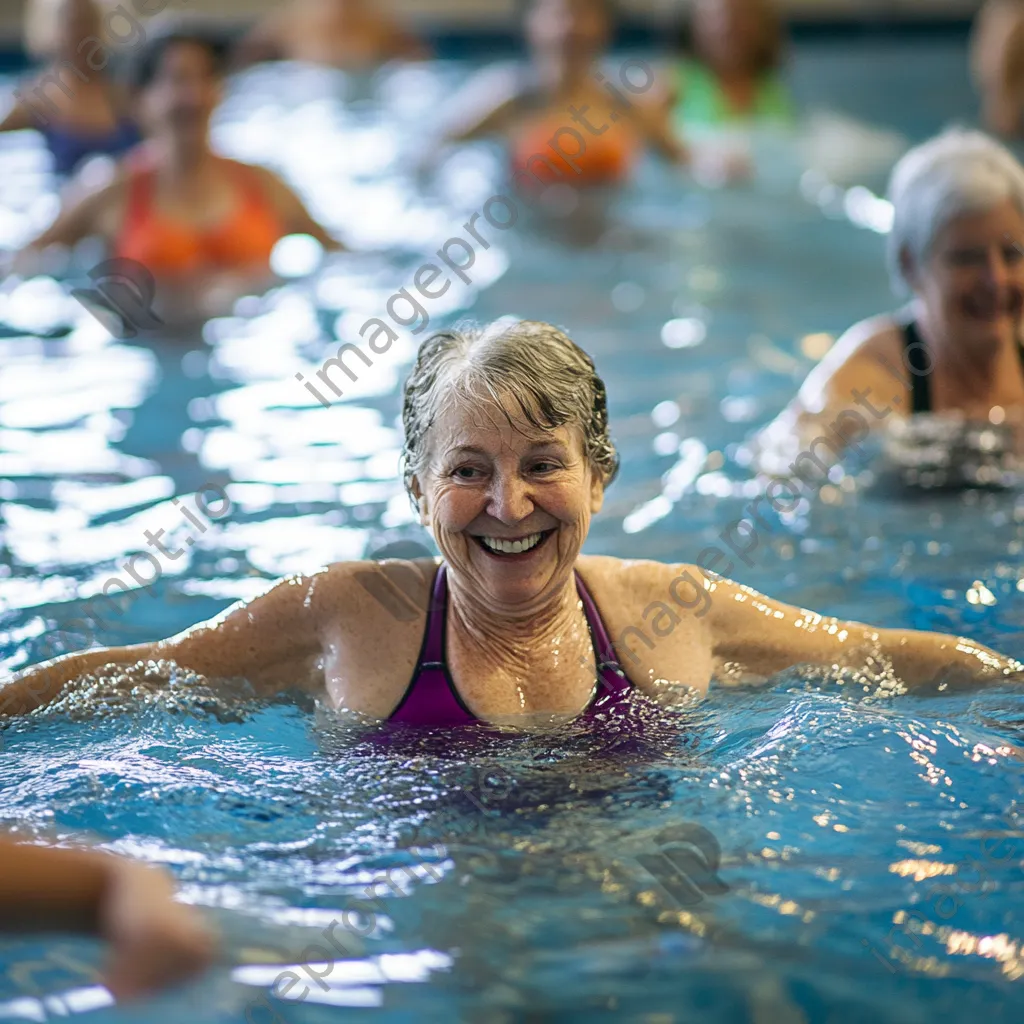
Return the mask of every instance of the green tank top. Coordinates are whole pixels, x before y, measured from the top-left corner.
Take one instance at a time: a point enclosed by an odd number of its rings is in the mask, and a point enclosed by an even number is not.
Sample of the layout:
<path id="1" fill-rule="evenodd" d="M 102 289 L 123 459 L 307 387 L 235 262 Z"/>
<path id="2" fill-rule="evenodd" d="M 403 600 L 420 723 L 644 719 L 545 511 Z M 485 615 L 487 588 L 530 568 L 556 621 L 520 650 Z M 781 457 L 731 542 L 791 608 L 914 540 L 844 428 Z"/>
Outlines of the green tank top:
<path id="1" fill-rule="evenodd" d="M 794 121 L 793 105 L 788 90 L 777 73 L 771 72 L 763 76 L 756 88 L 753 105 L 748 112 L 740 114 L 732 110 L 714 74 L 702 64 L 692 61 L 680 61 L 676 78 L 681 96 L 673 112 L 677 128 L 684 134 L 688 126 L 732 126 L 768 122 L 790 124 Z"/>

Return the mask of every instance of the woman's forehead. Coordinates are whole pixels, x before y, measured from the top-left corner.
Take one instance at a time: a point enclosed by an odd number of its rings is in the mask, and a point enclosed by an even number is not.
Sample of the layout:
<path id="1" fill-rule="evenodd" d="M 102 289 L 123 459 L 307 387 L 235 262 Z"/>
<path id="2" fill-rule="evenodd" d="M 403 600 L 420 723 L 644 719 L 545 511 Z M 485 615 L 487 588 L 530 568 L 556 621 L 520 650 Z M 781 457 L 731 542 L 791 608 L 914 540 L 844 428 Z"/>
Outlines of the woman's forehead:
<path id="1" fill-rule="evenodd" d="M 1011 199 L 1006 199 L 983 209 L 962 212 L 949 219 L 937 234 L 935 240 L 938 245 L 955 244 L 983 243 L 991 237 L 1005 237 L 1011 240 L 1018 240 L 1024 228 L 1024 218 Z"/>
<path id="2" fill-rule="evenodd" d="M 515 402 L 498 403 L 492 400 L 468 401 L 464 399 L 445 405 L 430 429 L 436 452 L 458 448 L 474 448 L 484 451 L 508 449 L 523 450 L 545 444 L 570 444 L 574 432 L 565 426 L 546 428 L 533 424 Z"/>

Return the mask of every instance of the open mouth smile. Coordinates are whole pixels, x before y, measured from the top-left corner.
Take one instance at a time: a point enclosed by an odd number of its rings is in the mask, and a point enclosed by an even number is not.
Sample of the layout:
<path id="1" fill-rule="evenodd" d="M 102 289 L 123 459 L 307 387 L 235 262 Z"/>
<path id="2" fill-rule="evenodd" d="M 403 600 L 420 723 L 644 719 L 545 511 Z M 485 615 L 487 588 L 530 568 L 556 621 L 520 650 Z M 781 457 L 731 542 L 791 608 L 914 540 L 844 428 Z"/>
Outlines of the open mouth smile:
<path id="1" fill-rule="evenodd" d="M 545 542 L 556 530 L 552 529 L 535 533 L 516 539 L 508 539 L 493 537 L 478 536 L 474 537 L 478 544 L 490 555 L 505 559 L 521 557 L 531 554 L 545 543 Z"/>

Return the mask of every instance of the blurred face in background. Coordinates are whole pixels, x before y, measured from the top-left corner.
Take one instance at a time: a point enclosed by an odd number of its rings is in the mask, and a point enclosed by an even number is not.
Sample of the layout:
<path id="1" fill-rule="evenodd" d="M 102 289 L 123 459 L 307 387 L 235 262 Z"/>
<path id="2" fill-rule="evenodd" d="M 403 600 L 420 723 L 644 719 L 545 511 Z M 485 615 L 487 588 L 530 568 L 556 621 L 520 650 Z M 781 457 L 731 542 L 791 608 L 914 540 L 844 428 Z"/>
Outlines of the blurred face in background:
<path id="1" fill-rule="evenodd" d="M 693 41 L 698 57 L 720 71 L 745 72 L 764 70 L 760 65 L 765 62 L 765 55 L 773 45 L 774 26 L 767 0 L 697 0 L 693 17 Z"/>
<path id="2" fill-rule="evenodd" d="M 1006 200 L 986 211 L 966 214 L 954 218 L 938 233 L 922 266 L 918 269 L 904 256 L 910 282 L 916 296 L 924 305 L 927 318 L 940 336 L 972 350 L 979 355 L 990 354 L 1000 345 L 1018 343 L 1021 339 L 1024 308 L 1024 217 L 1011 200 Z"/>
<path id="3" fill-rule="evenodd" d="M 606 49 L 611 29 L 606 8 L 600 0 L 534 0 L 529 9 L 526 20 L 526 34 L 531 51 L 542 59 L 555 59 L 572 67 L 589 67 L 590 63 Z"/>
<path id="4" fill-rule="evenodd" d="M 161 56 L 153 78 L 140 90 L 139 99 L 141 120 L 150 135 L 170 135 L 189 141 L 205 140 L 212 115 L 221 99 L 222 81 L 216 57 L 207 47 L 197 42 L 182 41 L 170 44 Z"/>
<path id="5" fill-rule="evenodd" d="M 57 59 L 70 60 L 74 63 L 83 63 L 79 47 L 86 38 L 100 36 L 100 25 L 98 12 L 91 0 L 59 0 L 55 8 L 54 41 Z"/>

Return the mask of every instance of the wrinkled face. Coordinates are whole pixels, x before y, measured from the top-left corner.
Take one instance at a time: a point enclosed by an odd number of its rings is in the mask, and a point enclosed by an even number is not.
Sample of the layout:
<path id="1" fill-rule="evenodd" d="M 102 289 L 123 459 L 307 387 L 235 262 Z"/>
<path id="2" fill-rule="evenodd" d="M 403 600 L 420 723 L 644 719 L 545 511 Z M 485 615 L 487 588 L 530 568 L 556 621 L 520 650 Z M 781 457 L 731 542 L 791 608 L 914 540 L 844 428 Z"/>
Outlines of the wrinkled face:
<path id="1" fill-rule="evenodd" d="M 526 21 L 527 37 L 531 49 L 541 54 L 588 61 L 603 51 L 607 44 L 610 28 L 605 10 L 599 0 L 537 0 L 531 8 Z"/>
<path id="2" fill-rule="evenodd" d="M 413 484 L 423 522 L 429 528 L 452 573 L 462 587 L 490 610 L 526 605 L 558 592 L 570 577 L 589 528 L 591 516 L 602 507 L 603 486 L 584 455 L 581 430 L 565 426 L 542 432 L 526 421 L 511 400 L 507 412 L 491 400 L 450 402 L 431 427 L 428 439 L 429 467 Z"/>
<path id="3" fill-rule="evenodd" d="M 693 33 L 696 49 L 703 59 L 722 69 L 744 68 L 750 63 L 761 41 L 761 36 L 764 31 L 763 21 L 757 0 L 698 0 L 694 13 Z"/>
<path id="4" fill-rule="evenodd" d="M 965 214 L 952 220 L 938 233 L 922 271 L 909 267 L 909 277 L 916 296 L 924 303 L 927 314 L 944 335 L 966 345 L 988 346 L 1019 339 L 1024 305 L 1024 218 L 1011 201 L 1007 200 L 983 213 Z"/>
<path id="5" fill-rule="evenodd" d="M 161 57 L 155 77 L 142 91 L 140 97 L 141 116 L 146 127 L 154 133 L 166 130 L 196 133 L 206 131 L 213 113 L 221 98 L 221 80 L 213 54 L 200 43 L 180 42 L 169 46 Z"/>

